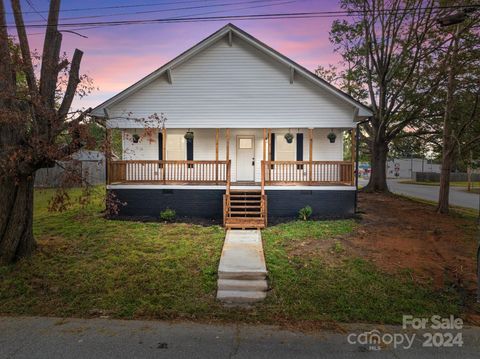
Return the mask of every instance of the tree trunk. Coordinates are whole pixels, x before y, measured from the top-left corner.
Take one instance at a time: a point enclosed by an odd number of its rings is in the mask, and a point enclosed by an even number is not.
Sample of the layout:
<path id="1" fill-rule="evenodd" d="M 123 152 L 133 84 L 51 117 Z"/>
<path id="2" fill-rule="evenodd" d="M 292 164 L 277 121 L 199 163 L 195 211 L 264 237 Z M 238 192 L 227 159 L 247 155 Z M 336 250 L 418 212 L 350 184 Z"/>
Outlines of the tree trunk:
<path id="1" fill-rule="evenodd" d="M 33 208 L 34 176 L 29 177 L 15 178 L 9 177 L 3 178 L 0 182 L 0 263 L 6 264 L 31 254 L 35 248 L 36 244 L 33 235 Z"/>
<path id="2" fill-rule="evenodd" d="M 381 142 L 372 142 L 371 146 L 371 172 L 369 182 L 364 190 L 368 192 L 389 192 L 388 187 L 386 179 L 386 164 L 388 152 L 388 144 Z"/>
<path id="3" fill-rule="evenodd" d="M 449 197 L 450 179 L 450 175 L 453 162 L 453 157 L 449 151 L 444 151 L 442 162 L 440 180 L 439 197 L 437 209 L 437 212 L 445 214 L 449 213 Z"/>
<path id="4" fill-rule="evenodd" d="M 460 26 L 458 24 L 453 38 L 453 46 L 449 64 L 444 117 L 443 124 L 442 153 L 442 164 L 440 182 L 439 197 L 437 209 L 437 212 L 445 214 L 449 212 L 449 200 L 450 174 L 453 162 L 454 152 L 456 145 L 451 124 L 454 104 L 454 94 L 456 86 L 455 72 L 457 64 L 458 46 Z"/>

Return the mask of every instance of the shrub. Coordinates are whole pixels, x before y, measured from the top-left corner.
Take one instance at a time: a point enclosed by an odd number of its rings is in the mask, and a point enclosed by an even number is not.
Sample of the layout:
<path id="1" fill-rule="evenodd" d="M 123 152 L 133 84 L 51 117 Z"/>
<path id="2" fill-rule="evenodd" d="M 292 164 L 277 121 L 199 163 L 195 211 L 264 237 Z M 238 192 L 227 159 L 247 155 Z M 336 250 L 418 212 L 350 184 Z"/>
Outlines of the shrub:
<path id="1" fill-rule="evenodd" d="M 342 244 L 337 240 L 336 240 L 332 246 L 332 248 L 331 248 L 333 252 L 338 254 L 343 253 L 345 249 L 344 248 Z"/>
<path id="2" fill-rule="evenodd" d="M 160 213 L 160 219 L 167 222 L 172 222 L 174 221 L 176 217 L 176 211 L 169 208 L 168 208 L 161 212 Z"/>
<path id="3" fill-rule="evenodd" d="M 307 220 L 311 217 L 312 213 L 313 212 L 311 207 L 310 206 L 306 206 L 306 207 L 300 209 L 298 213 L 299 215 L 299 219 L 306 221 Z"/>

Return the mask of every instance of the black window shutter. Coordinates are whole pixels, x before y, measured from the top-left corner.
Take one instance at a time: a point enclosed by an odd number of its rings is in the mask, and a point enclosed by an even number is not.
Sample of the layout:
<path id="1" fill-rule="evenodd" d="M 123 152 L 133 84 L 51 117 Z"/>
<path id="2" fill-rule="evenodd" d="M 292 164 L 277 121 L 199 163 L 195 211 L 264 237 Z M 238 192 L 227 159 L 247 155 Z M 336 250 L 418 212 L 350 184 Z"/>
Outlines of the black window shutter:
<path id="1" fill-rule="evenodd" d="M 273 133 L 271 133 L 271 138 L 270 136 L 271 144 L 271 151 L 270 160 L 273 161 L 275 160 L 275 134 Z M 275 168 L 274 167 L 273 163 L 271 166 L 271 169 Z"/>
<path id="2" fill-rule="evenodd" d="M 303 161 L 303 133 L 297 133 L 296 150 L 296 160 L 299 161 Z"/>
<path id="3" fill-rule="evenodd" d="M 163 134 L 164 133 L 160 132 L 158 134 L 158 156 L 160 161 L 163 160 Z"/>
<path id="4" fill-rule="evenodd" d="M 192 139 L 186 141 L 187 157 L 187 161 L 193 161 L 194 141 L 194 139 Z M 193 168 L 194 166 L 193 164 L 189 164 L 188 163 L 187 168 Z"/>
<path id="5" fill-rule="evenodd" d="M 186 141 L 187 145 L 187 160 L 189 161 L 193 161 L 193 153 L 194 149 L 193 144 L 194 139 L 191 139 Z"/>
<path id="6" fill-rule="evenodd" d="M 271 133 L 271 156 L 270 160 L 273 161 L 275 160 L 275 134 L 273 133 Z"/>
<path id="7" fill-rule="evenodd" d="M 303 161 L 303 133 L 297 133 L 296 138 L 296 160 L 299 161 Z M 304 165 L 300 164 L 296 166 L 298 170 L 302 170 Z"/>

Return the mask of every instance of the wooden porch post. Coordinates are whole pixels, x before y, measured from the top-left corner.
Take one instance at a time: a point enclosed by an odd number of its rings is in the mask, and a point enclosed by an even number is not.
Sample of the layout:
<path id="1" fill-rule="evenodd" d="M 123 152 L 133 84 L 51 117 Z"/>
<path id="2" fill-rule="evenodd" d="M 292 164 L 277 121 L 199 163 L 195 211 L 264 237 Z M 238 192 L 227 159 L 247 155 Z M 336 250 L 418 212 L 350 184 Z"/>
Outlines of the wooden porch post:
<path id="1" fill-rule="evenodd" d="M 163 173 L 163 181 L 165 185 L 166 183 L 166 162 L 167 158 L 166 153 L 166 147 L 167 137 L 165 125 L 162 129 L 162 153 L 163 167 L 162 165 Z"/>
<path id="2" fill-rule="evenodd" d="M 311 128 L 308 129 L 309 137 L 309 180 L 310 184 L 312 184 L 313 176 L 313 171 L 312 173 L 313 167 L 313 129 Z"/>
<path id="3" fill-rule="evenodd" d="M 215 183 L 218 184 L 218 169 L 219 151 L 219 130 L 217 127 L 215 137 L 215 177 Z"/>
<path id="4" fill-rule="evenodd" d="M 229 161 L 230 157 L 230 130 L 228 127 L 226 130 L 226 161 Z"/>
<path id="5" fill-rule="evenodd" d="M 268 155 L 267 162 L 271 161 L 272 156 L 271 155 L 272 151 L 271 140 L 271 130 L 269 127 L 268 132 Z M 267 166 L 265 170 L 266 170 L 267 181 L 270 181 L 271 168 L 270 164 L 269 166 Z"/>
<path id="6" fill-rule="evenodd" d="M 351 175 L 352 173 L 351 184 L 352 186 L 355 185 L 355 164 L 357 159 L 356 158 L 356 131 L 357 130 L 353 129 L 351 131 L 351 162 L 352 168 Z"/>
<path id="7" fill-rule="evenodd" d="M 227 127 L 225 137 L 226 135 L 226 162 L 227 162 L 226 166 L 227 174 L 226 172 L 227 180 L 227 188 L 226 193 L 229 194 L 230 188 L 230 183 L 231 177 L 230 179 L 231 173 L 230 154 L 230 129 L 228 128 Z"/>
<path id="8" fill-rule="evenodd" d="M 264 127 L 263 132 L 263 161 L 266 161 L 266 141 L 267 131 Z"/>
<path id="9" fill-rule="evenodd" d="M 263 159 L 261 163 L 261 191 L 263 196 L 265 193 L 264 189 L 265 183 L 265 170 L 266 162 L 265 164 L 266 158 L 266 139 L 267 131 L 265 127 L 263 130 Z"/>
<path id="10" fill-rule="evenodd" d="M 107 127 L 106 134 L 106 142 L 105 147 L 106 151 L 105 155 L 106 175 L 106 185 L 111 184 L 112 176 L 111 165 L 110 167 L 111 161 L 112 152 L 111 147 L 111 129 Z"/>

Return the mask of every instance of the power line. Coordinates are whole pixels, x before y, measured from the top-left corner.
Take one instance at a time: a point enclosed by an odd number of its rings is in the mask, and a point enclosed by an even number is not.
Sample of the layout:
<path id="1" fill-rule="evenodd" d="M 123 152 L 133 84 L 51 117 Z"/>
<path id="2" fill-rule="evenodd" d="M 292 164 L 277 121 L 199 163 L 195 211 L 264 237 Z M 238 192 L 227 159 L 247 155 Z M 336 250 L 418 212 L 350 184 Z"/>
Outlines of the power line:
<path id="1" fill-rule="evenodd" d="M 267 4 L 252 6 L 237 8 L 233 10 L 241 10 L 259 8 L 269 7 L 283 5 L 293 3 L 299 1 L 297 0 L 286 0 L 282 2 L 277 2 L 273 4 Z M 179 18 L 187 18 L 191 16 L 209 15 L 210 14 L 217 13 L 221 13 L 229 10 L 225 9 L 221 9 L 223 10 L 219 10 L 199 13 L 182 16 L 176 17 Z M 80 31 L 83 30 L 95 29 L 100 27 L 102 26 L 90 26 L 92 27 L 87 27 L 73 28 L 72 30 Z M 38 32 L 36 33 L 30 33 L 27 35 L 42 35 L 45 33 Z M 61 30 L 59 31 L 66 32 L 71 32 L 68 30 Z M 78 34 L 77 35 L 84 37 L 86 37 L 85 36 Z"/>
<path id="2" fill-rule="evenodd" d="M 205 0 L 190 0 L 188 1 L 175 1 L 169 2 L 153 3 L 139 4 L 123 5 L 119 5 L 99 7 L 78 8 L 66 9 L 61 9 L 59 13 L 66 12 L 86 11 L 99 10 L 111 9 L 130 8 L 145 7 L 149 7 L 177 4 L 183 4 L 205 2 Z M 26 11 L 22 13 L 27 14 L 31 14 L 40 12 L 41 13 L 47 13 L 48 15 L 49 10 L 43 10 L 39 11 Z M 10 15 L 14 12 L 5 12 Z"/>
<path id="3" fill-rule="evenodd" d="M 27 3 L 31 9 L 45 21 L 47 21 L 47 19 L 43 16 L 41 12 L 37 10 L 30 0 L 26 0 Z"/>
<path id="4" fill-rule="evenodd" d="M 151 19 L 125 20 L 109 21 L 87 22 L 60 23 L 56 26 L 63 27 L 67 27 L 90 26 L 101 27 L 145 24 L 168 23 L 195 22 L 223 21 L 226 20 L 249 20 L 272 19 L 295 19 L 310 18 L 333 17 L 342 17 L 357 16 L 362 13 L 367 13 L 363 10 L 357 11 L 350 11 L 326 11 L 308 12 L 286 13 L 254 14 L 232 15 L 201 17 L 182 17 Z M 462 6 L 442 6 L 414 9 L 417 10 L 443 10 L 447 9 L 473 7 L 464 5 Z M 29 24 L 24 27 L 35 28 L 41 28 L 48 27 L 48 24 Z M 395 10 L 398 12 L 405 12 L 415 10 L 411 8 Z M 16 25 L 8 24 L 5 27 L 13 27 Z M 393 12 L 390 10 L 385 10 L 384 13 Z M 478 7 L 480 7 L 480 5 L 472 5 Z"/>
<path id="5" fill-rule="evenodd" d="M 71 17 L 62 17 L 61 21 L 68 20 L 75 20 L 82 19 L 97 18 L 117 16 L 123 16 L 143 14 L 151 14 L 155 13 L 176 11 L 183 10 L 188 10 L 208 8 L 217 7 L 226 7 L 240 5 L 245 4 L 249 4 L 271 2 L 277 2 L 281 0 L 248 0 L 250 1 L 233 2 L 205 5 L 196 6 L 180 7 L 164 9 L 155 10 L 139 11 L 118 13 L 110 14 L 90 15 Z M 34 22 L 29 22 L 29 24 L 32 24 L 40 21 L 32 21 Z M 43 16 L 37 12 L 40 16 L 44 17 Z M 300 1 L 296 0 L 294 1 Z"/>

